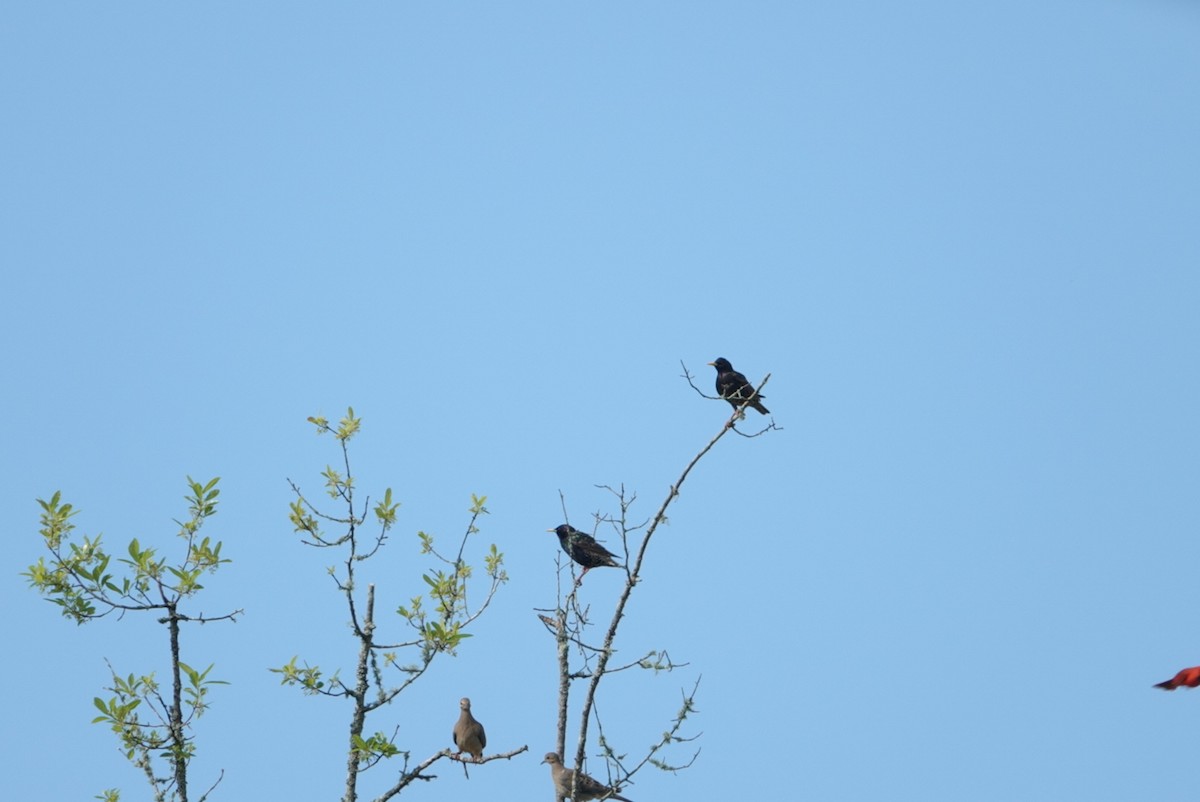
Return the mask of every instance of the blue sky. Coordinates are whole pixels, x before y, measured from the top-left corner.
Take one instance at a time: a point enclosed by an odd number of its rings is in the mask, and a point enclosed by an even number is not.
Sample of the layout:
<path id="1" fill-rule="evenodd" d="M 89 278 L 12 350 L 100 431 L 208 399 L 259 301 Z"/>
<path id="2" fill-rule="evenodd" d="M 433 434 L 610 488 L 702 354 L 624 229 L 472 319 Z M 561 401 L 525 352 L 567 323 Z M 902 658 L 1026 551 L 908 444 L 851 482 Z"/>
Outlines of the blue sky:
<path id="1" fill-rule="evenodd" d="M 348 708 L 284 690 L 267 670 L 294 656 L 348 672 L 355 649 L 324 567 L 333 560 L 298 546 L 287 520 L 288 477 L 314 493 L 336 453 L 304 420 L 354 407 L 366 423 L 352 454 L 361 489 L 376 498 L 389 485 L 403 505 L 395 538 L 367 571 L 389 610 L 422 588 L 416 530 L 449 540 L 466 526 L 471 492 L 489 496 L 476 554 L 497 543 L 512 578 L 457 659 L 445 661 L 377 722 L 419 759 L 447 745 L 460 696 L 470 696 L 496 750 L 529 745 L 529 754 L 461 775 L 455 765 L 402 798 L 451 800 L 552 794 L 540 756 L 554 745 L 554 650 L 533 612 L 553 604 L 560 490 L 575 523 L 614 506 L 597 484 L 626 484 L 648 517 L 687 461 L 719 429 L 728 408 L 699 398 L 680 377 L 680 359 L 710 387 L 708 361 L 723 355 L 754 380 L 771 373 L 767 402 L 783 430 L 754 440 L 727 437 L 695 470 L 653 547 L 618 646 L 630 657 L 656 647 L 691 665 L 673 675 L 613 677 L 600 710 L 619 750 L 634 753 L 656 740 L 697 675 L 701 756 L 689 772 L 640 774 L 630 798 L 936 799 L 1194 799 L 1195 774 L 1181 754 L 1200 719 L 1200 693 L 1150 688 L 1200 658 L 1196 606 L 1200 289 L 1200 8 L 1188 2 L 528 4 L 27 4 L 10 7 L 0 37 L 3 169 L 0 202 L 5 356 L 3 518 L 9 581 L 0 583 L 9 703 L 0 735 L 12 798 L 83 799 L 116 785 L 132 800 L 146 795 L 105 728 L 88 723 L 110 659 L 121 672 L 167 671 L 161 627 L 137 618 L 74 627 L 26 587 L 19 573 L 39 556 L 36 500 L 61 489 L 85 534 L 171 545 L 187 477 L 222 476 L 222 508 L 206 527 L 232 560 L 197 603 L 205 613 L 245 608 L 242 621 L 188 632 L 187 656 L 226 681 L 199 727 L 193 787 L 226 771 L 215 800 L 339 796 Z M 611 610 L 619 578 L 596 570 L 583 585 L 593 610 Z"/>

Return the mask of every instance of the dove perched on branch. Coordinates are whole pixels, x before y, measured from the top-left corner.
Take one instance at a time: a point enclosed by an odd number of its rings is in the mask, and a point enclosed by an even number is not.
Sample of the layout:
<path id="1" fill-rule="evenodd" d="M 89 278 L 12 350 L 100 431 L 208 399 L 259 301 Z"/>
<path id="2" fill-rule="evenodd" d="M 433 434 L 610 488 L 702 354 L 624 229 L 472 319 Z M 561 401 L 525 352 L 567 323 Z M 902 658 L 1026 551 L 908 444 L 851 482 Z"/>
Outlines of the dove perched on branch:
<path id="1" fill-rule="evenodd" d="M 579 774 L 577 780 L 575 771 L 565 767 L 557 753 L 551 752 L 546 754 L 542 762 L 550 765 L 552 779 L 559 795 L 563 797 L 572 797 L 572 785 L 574 781 L 574 802 L 586 802 L 603 797 L 621 802 L 631 802 L 631 800 L 617 794 L 615 790 L 603 784 L 586 774 Z"/>
<path id="2" fill-rule="evenodd" d="M 464 751 L 470 754 L 476 763 L 481 759 L 486 743 L 486 735 L 483 725 L 474 718 L 471 713 L 471 703 L 469 698 L 464 697 L 460 701 L 460 716 L 453 728 L 452 736 L 454 744 L 459 750 L 457 754 L 461 756 Z M 467 771 L 464 763 L 464 774 Z"/>

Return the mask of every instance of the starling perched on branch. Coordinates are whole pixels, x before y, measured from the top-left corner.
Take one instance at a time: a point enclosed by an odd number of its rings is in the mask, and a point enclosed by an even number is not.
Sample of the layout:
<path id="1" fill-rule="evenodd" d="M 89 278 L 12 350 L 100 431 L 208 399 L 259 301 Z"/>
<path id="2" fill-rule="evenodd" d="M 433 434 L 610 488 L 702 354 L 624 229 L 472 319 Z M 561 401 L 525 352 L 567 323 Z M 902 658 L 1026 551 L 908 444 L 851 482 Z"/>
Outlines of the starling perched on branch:
<path id="1" fill-rule="evenodd" d="M 542 762 L 550 765 L 553 783 L 559 796 L 570 797 L 572 793 L 572 785 L 574 785 L 574 802 L 587 802 L 601 797 L 625 802 L 632 801 L 618 794 L 611 788 L 601 783 L 588 775 L 580 773 L 577 778 L 574 770 L 565 768 L 558 753 L 547 753 Z"/>
<path id="2" fill-rule="evenodd" d="M 746 399 L 752 397 L 748 405 L 757 410 L 761 414 L 769 414 L 769 410 L 759 400 L 765 396 L 756 394 L 753 387 L 742 373 L 734 370 L 730 362 L 724 358 L 718 358 L 713 362 L 707 363 L 717 369 L 716 389 L 719 396 L 727 400 L 736 411 Z"/>
<path id="3" fill-rule="evenodd" d="M 547 531 L 556 533 L 562 548 L 572 560 L 584 568 L 579 578 L 580 583 L 589 570 L 596 567 L 622 567 L 615 560 L 615 555 L 610 552 L 596 541 L 593 537 L 576 529 L 568 524 L 563 524 Z"/>

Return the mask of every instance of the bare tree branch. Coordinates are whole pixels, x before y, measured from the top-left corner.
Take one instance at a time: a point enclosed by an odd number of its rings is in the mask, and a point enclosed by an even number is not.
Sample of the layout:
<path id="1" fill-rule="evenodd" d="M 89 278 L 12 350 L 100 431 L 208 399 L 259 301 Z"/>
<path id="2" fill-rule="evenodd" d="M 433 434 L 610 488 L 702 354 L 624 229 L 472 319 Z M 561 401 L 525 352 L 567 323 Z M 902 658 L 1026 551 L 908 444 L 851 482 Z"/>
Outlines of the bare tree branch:
<path id="1" fill-rule="evenodd" d="M 637 495 L 626 493 L 624 487 L 601 486 L 617 498 L 620 513 L 615 518 L 596 513 L 596 522 L 607 521 L 619 533 L 625 553 L 626 580 L 599 648 L 584 642 L 581 629 L 587 624 L 578 605 L 578 582 L 564 599 L 560 582 L 558 597 L 561 601 L 553 616 L 539 615 L 544 625 L 556 638 L 560 679 L 557 747 L 560 755 L 564 753 L 570 679 L 588 680 L 580 714 L 574 767 L 577 772 L 583 772 L 590 721 L 596 706 L 596 693 L 604 675 L 637 667 L 669 671 L 682 664 L 674 664 L 665 652 L 651 652 L 641 659 L 618 666 L 608 665 L 615 652 L 613 647 L 620 622 L 624 617 L 634 588 L 641 582 L 643 568 L 650 543 L 660 524 L 667 521 L 667 511 L 695 466 L 730 430 L 745 437 L 756 437 L 769 431 L 781 429 L 772 421 L 760 431 L 750 434 L 737 430 L 736 423 L 745 417 L 744 408 L 758 396 L 771 377 L 768 373 L 753 394 L 734 409 L 725 424 L 685 466 L 652 517 L 639 523 L 629 522 L 628 513 Z M 604 754 L 618 770 L 615 785 L 621 785 L 648 763 L 673 771 L 691 766 L 699 751 L 684 765 L 672 766 L 655 757 L 667 745 L 693 740 L 679 735 L 679 730 L 689 713 L 694 711 L 694 699 L 698 683 L 685 697 L 684 704 L 672 726 L 638 763 L 629 767 L 607 746 L 597 711 L 596 725 Z M 584 666 L 572 672 L 567 657 L 570 644 L 578 649 Z M 683 361 L 683 376 L 701 397 L 728 403 L 727 399 L 705 395 L 695 384 Z M 560 490 L 564 519 L 569 520 L 564 499 Z M 639 535 L 633 544 L 629 539 L 635 533 Z M 557 563 L 561 578 L 562 558 Z M 568 561 L 573 577 L 575 567 Z"/>
<path id="2" fill-rule="evenodd" d="M 500 759 L 509 759 L 528 750 L 528 746 L 524 745 L 514 750 L 483 757 L 477 761 L 473 759 L 468 760 L 454 754 L 448 749 L 444 749 L 425 759 L 411 771 L 405 770 L 395 784 L 375 799 L 375 802 L 385 802 L 398 794 L 406 787 L 417 780 L 430 781 L 437 778 L 437 775 L 430 775 L 425 773 L 434 763 L 443 758 L 477 765 Z"/>

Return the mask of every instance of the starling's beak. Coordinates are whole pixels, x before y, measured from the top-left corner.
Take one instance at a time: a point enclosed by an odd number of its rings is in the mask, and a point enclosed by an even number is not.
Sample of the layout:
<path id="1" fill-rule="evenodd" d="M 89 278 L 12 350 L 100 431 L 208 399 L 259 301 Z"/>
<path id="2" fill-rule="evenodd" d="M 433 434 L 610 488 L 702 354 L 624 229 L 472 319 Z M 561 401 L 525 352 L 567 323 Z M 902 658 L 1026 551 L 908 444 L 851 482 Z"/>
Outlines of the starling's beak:
<path id="1" fill-rule="evenodd" d="M 707 362 L 709 363 L 705 363 L 709 366 L 714 366 L 715 368 L 715 362 Z"/>
<path id="2" fill-rule="evenodd" d="M 555 533 L 556 533 L 556 529 L 547 529 L 546 532 Z"/>

